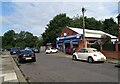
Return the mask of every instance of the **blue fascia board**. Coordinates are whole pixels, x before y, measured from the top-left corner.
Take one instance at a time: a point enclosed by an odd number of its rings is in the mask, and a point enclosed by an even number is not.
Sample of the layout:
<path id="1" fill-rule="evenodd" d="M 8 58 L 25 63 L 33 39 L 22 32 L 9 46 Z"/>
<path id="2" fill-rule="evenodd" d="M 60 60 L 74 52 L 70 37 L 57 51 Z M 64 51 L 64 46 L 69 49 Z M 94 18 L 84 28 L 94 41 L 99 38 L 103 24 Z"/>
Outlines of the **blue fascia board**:
<path id="1" fill-rule="evenodd" d="M 77 35 L 65 36 L 67 37 L 62 37 L 58 38 L 60 37 L 56 38 L 59 42 L 60 41 L 68 39 L 80 38 L 84 35 L 80 34 L 75 34 Z"/>
<path id="2" fill-rule="evenodd" d="M 79 42 L 81 40 L 79 39 L 73 39 L 72 42 Z"/>
<path id="3" fill-rule="evenodd" d="M 62 43 L 62 42 L 66 43 L 70 43 L 70 40 L 62 40 L 58 41 L 58 43 Z M 76 39 L 72 39 L 71 42 L 79 42 L 81 40 L 78 38 Z"/>
<path id="4" fill-rule="evenodd" d="M 70 40 L 65 40 L 64 43 L 70 43 Z"/>

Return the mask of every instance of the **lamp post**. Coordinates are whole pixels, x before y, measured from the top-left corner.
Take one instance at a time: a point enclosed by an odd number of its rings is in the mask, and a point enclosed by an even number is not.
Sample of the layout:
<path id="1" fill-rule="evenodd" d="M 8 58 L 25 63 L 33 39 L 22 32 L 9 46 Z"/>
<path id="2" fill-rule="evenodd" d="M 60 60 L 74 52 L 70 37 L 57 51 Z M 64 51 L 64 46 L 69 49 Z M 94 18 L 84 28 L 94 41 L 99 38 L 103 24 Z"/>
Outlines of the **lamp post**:
<path id="1" fill-rule="evenodd" d="M 85 38 L 85 25 L 84 14 L 86 10 L 85 8 L 82 8 L 83 20 L 83 47 L 85 48 L 86 47 Z"/>

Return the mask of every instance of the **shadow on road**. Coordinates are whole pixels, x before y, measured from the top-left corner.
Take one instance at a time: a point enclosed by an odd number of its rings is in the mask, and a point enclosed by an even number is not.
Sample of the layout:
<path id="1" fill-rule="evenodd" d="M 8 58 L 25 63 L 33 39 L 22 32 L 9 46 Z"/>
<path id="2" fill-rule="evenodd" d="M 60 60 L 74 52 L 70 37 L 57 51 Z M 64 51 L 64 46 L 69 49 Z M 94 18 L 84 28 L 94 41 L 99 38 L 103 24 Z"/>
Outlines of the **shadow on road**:
<path id="1" fill-rule="evenodd" d="M 115 67 L 120 68 L 120 64 L 116 64 L 118 65 L 115 65 Z"/>

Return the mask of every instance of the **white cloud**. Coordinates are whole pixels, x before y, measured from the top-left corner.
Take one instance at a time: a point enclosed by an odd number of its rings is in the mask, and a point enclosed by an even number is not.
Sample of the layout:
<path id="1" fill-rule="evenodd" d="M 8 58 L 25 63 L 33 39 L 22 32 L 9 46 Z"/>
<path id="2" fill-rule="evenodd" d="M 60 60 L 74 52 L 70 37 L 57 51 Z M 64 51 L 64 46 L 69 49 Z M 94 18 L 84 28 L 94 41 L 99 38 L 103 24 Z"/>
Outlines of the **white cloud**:
<path id="1" fill-rule="evenodd" d="M 103 19 L 111 17 L 115 18 L 116 17 L 116 13 L 113 13 L 113 11 L 117 10 L 117 3 L 115 2 L 105 2 L 107 3 L 101 2 L 73 2 L 75 3 L 67 2 L 68 3 L 60 2 L 39 2 L 41 3 L 33 2 L 14 2 L 14 6 L 15 10 L 10 16 L 4 16 L 2 21 L 4 25 L 7 25 L 8 29 L 13 29 L 17 32 L 24 31 L 29 31 L 33 33 L 33 34 L 38 36 L 45 31 L 45 27 L 52 18 L 56 15 L 60 13 L 65 13 L 70 17 L 76 16 L 78 13 L 78 15 L 82 15 L 81 12 L 81 8 L 84 7 L 88 10 L 85 13 L 86 16 L 89 17 L 95 17 L 97 19 Z"/>

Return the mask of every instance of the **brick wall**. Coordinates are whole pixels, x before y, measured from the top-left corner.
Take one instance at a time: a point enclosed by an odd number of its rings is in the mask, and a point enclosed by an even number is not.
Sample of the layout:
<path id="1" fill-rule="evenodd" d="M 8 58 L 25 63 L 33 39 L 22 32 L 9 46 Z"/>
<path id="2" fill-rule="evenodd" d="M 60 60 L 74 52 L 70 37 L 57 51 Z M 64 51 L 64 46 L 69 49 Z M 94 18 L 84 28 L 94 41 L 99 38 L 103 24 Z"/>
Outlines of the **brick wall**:
<path id="1" fill-rule="evenodd" d="M 109 60 L 111 58 L 116 59 L 120 59 L 120 52 L 110 51 L 102 51 L 102 52 Z"/>
<path id="2" fill-rule="evenodd" d="M 65 32 L 66 34 L 66 36 L 74 35 L 78 34 L 78 33 L 68 28 L 65 28 L 62 32 L 60 36 L 61 37 L 65 36 L 64 35 Z"/>

